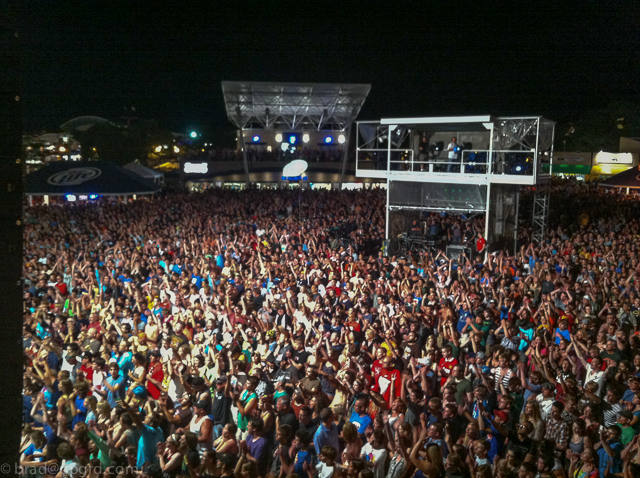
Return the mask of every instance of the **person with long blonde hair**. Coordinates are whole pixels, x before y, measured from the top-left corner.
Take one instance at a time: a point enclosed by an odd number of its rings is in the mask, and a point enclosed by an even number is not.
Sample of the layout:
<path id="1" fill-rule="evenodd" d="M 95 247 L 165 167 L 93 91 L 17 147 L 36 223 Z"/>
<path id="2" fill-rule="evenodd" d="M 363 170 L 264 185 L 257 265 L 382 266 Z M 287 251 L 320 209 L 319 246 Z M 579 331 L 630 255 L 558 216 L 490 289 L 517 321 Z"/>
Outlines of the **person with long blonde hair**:
<path id="1" fill-rule="evenodd" d="M 539 404 L 535 401 L 530 401 L 525 404 L 524 410 L 520 418 L 520 423 L 523 424 L 528 421 L 534 425 L 534 429 L 528 437 L 537 441 L 541 440 L 544 436 L 545 432 L 545 423 L 542 419 Z"/>

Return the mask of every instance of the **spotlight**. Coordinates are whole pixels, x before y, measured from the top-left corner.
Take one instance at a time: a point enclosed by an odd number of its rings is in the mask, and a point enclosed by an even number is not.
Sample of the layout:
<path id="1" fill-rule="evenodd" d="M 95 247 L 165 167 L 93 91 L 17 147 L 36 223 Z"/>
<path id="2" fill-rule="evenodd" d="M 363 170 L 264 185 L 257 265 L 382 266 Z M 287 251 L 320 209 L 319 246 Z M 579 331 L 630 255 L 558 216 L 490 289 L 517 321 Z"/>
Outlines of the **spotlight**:
<path id="1" fill-rule="evenodd" d="M 346 140 L 346 137 L 342 134 L 340 134 L 338 138 L 338 142 L 341 144 L 344 144 Z"/>
<path id="2" fill-rule="evenodd" d="M 333 142 L 333 138 L 330 136 L 326 136 L 324 139 L 324 143 L 327 144 L 331 144 Z"/>
<path id="3" fill-rule="evenodd" d="M 294 135 L 290 135 L 289 138 L 289 143 L 293 145 L 294 144 L 296 143 L 297 139 L 298 138 Z"/>
<path id="4" fill-rule="evenodd" d="M 77 198 L 74 194 L 67 194 L 66 197 L 67 201 L 70 202 L 74 202 L 78 199 Z"/>
<path id="5" fill-rule="evenodd" d="M 196 138 L 198 136 L 197 132 L 193 131 L 190 133 L 190 137 L 192 138 Z"/>
<path id="6" fill-rule="evenodd" d="M 281 146 L 282 150 L 286 152 L 289 146 L 289 143 L 281 143 Z"/>
<path id="7" fill-rule="evenodd" d="M 162 146 L 157 146 L 155 149 L 155 151 L 156 153 L 160 153 L 162 150 Z"/>
<path id="8" fill-rule="evenodd" d="M 90 194 L 89 197 L 90 200 L 94 200 L 98 198 L 98 195 L 94 194 Z"/>
<path id="9" fill-rule="evenodd" d="M 252 141 L 255 143 L 259 142 L 260 141 L 260 137 L 259 135 L 255 135 L 252 137 Z"/>
<path id="10" fill-rule="evenodd" d="M 515 168 L 517 172 L 521 172 L 522 171 L 522 167 L 520 166 L 518 166 Z"/>
<path id="11" fill-rule="evenodd" d="M 303 137 L 303 141 L 304 143 L 308 143 L 310 139 L 310 138 L 309 134 L 304 134 Z"/>
<path id="12" fill-rule="evenodd" d="M 180 150 L 178 146 L 174 146 L 173 149 L 174 153 L 180 153 Z"/>
<path id="13" fill-rule="evenodd" d="M 276 142 L 282 142 L 283 136 L 282 138 L 282 134 L 278 133 L 279 134 L 276 134 L 275 138 Z"/>

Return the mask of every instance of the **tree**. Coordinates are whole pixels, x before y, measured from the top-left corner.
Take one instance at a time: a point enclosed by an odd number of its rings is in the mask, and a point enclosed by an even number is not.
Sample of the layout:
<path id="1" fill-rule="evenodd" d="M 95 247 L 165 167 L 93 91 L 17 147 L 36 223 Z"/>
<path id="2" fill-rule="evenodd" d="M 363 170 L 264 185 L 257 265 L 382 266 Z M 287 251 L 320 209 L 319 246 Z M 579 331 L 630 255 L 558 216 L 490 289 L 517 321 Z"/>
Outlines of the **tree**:
<path id="1" fill-rule="evenodd" d="M 145 164 L 148 156 L 155 146 L 162 144 L 170 144 L 172 140 L 171 132 L 159 126 L 155 120 L 139 120 L 128 126 L 109 124 L 96 124 L 87 131 L 76 134 L 82 145 L 84 159 L 89 159 L 95 154 L 94 149 L 100 159 L 110 161 L 123 165 L 138 159 L 141 163 Z"/>
<path id="2" fill-rule="evenodd" d="M 600 151 L 617 152 L 619 147 L 619 141 L 621 137 L 640 137 L 640 104 L 633 102 L 624 102 L 620 101 L 611 103 L 605 108 L 589 110 L 582 114 L 576 120 L 569 120 L 559 123 L 556 132 L 556 151 L 573 151 L 596 152 Z"/>

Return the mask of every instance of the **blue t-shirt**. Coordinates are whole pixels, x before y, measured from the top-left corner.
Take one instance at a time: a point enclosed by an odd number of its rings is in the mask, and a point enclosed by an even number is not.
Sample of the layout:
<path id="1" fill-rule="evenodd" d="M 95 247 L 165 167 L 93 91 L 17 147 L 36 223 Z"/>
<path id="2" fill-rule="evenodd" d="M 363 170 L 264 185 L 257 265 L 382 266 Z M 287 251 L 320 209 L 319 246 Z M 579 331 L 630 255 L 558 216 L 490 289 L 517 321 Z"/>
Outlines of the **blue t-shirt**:
<path id="1" fill-rule="evenodd" d="M 301 450 L 296 454 L 294 468 L 294 472 L 301 478 L 307 478 L 307 474 L 304 470 L 304 462 L 311 464 L 311 456 L 309 452 Z"/>
<path id="2" fill-rule="evenodd" d="M 559 337 L 556 335 L 554 335 L 555 339 L 555 344 L 559 346 L 561 338 L 562 337 L 568 341 L 570 341 L 570 331 L 567 329 L 563 330 L 557 329 L 557 334 L 559 334 L 561 337 Z"/>
<path id="3" fill-rule="evenodd" d="M 134 370 L 134 365 L 132 361 L 133 356 L 131 352 L 127 351 L 122 354 L 122 356 L 116 359 L 119 367 L 121 376 L 125 377 L 125 382 L 128 383 L 129 381 L 128 376 L 128 372 Z"/>
<path id="4" fill-rule="evenodd" d="M 44 449 L 42 448 L 39 449 L 35 447 L 35 446 L 32 442 L 24 452 L 25 456 L 30 456 L 36 454 L 40 454 L 44 453 Z M 37 457 L 39 458 L 34 458 L 33 461 L 39 462 L 43 461 L 43 457 Z"/>
<path id="5" fill-rule="evenodd" d="M 620 457 L 622 446 L 620 442 L 616 442 L 614 443 L 610 443 L 609 445 L 615 453 L 613 458 L 609 456 L 604 447 L 597 450 L 599 461 L 599 468 L 600 478 L 604 478 L 605 471 L 608 463 L 611 462 L 610 473 L 618 473 L 622 472 L 622 461 Z"/>
<path id="6" fill-rule="evenodd" d="M 141 433 L 138 444 L 137 466 L 140 470 L 147 463 L 158 463 L 158 459 L 156 455 L 158 444 L 164 441 L 164 434 L 160 428 L 153 428 L 145 424 L 144 423 L 140 429 L 140 433 Z"/>
<path id="7" fill-rule="evenodd" d="M 85 399 L 78 396 L 75 399 L 75 406 L 78 412 L 78 414 L 74 416 L 72 424 L 74 428 L 77 423 L 85 423 L 87 414 L 87 409 L 84 405 Z"/>
<path id="8" fill-rule="evenodd" d="M 362 418 L 355 412 L 353 412 L 349 420 L 349 421 L 355 425 L 361 435 L 364 435 L 365 431 L 372 423 L 370 416 L 366 413 Z"/>
<path id="9" fill-rule="evenodd" d="M 113 409 L 117 406 L 116 400 L 119 399 L 124 400 L 125 396 L 125 380 L 123 376 L 119 375 L 117 379 L 114 379 L 112 375 L 105 380 L 112 388 L 120 384 L 120 388 L 114 394 L 111 390 L 107 389 L 107 401 Z"/>

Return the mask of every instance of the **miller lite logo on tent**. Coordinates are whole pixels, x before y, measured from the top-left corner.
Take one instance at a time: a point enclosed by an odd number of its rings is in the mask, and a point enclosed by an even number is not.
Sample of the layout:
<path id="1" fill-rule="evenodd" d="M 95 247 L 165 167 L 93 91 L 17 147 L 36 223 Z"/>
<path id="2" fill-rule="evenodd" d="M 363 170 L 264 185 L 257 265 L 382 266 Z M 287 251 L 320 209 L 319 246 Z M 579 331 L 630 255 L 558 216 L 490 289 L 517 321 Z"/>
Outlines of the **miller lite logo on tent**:
<path id="1" fill-rule="evenodd" d="M 78 185 L 96 178 L 100 176 L 103 172 L 99 169 L 94 167 L 83 167 L 79 168 L 75 168 L 54 174 L 48 178 L 47 182 L 52 185 L 59 186 L 63 186 Z"/>

